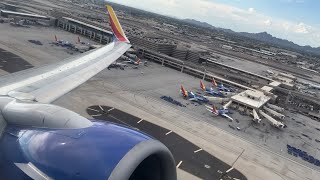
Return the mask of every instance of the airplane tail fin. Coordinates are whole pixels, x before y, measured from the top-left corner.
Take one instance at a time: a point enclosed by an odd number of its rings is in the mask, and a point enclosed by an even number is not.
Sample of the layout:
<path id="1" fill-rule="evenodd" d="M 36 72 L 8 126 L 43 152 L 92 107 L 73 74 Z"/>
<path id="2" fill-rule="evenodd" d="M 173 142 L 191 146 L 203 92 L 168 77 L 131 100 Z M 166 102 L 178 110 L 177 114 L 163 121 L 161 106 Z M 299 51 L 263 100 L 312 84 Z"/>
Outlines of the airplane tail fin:
<path id="1" fill-rule="evenodd" d="M 82 42 L 81 41 L 79 35 L 78 38 L 78 43 Z"/>
<path id="2" fill-rule="evenodd" d="M 207 89 L 206 88 L 202 81 L 200 79 L 200 88 L 203 90 Z"/>
<path id="3" fill-rule="evenodd" d="M 130 43 L 130 42 L 127 38 L 121 26 L 115 13 L 113 9 L 110 5 L 108 5 L 106 6 L 109 16 L 110 25 L 114 34 L 114 35 L 118 41 L 123 42 L 125 42 Z"/>
<path id="4" fill-rule="evenodd" d="M 187 92 L 181 84 L 181 92 L 184 97 L 185 97 L 189 96 L 187 94 Z"/>
<path id="5" fill-rule="evenodd" d="M 213 77 L 212 82 L 212 83 L 216 88 L 218 85 Z"/>
<path id="6" fill-rule="evenodd" d="M 218 114 L 218 112 L 215 106 L 216 105 L 213 105 L 212 110 L 212 111 L 214 114 Z"/>
<path id="7" fill-rule="evenodd" d="M 58 39 L 57 36 L 55 34 L 55 40 L 57 43 Z"/>
<path id="8" fill-rule="evenodd" d="M 141 63 L 141 59 L 139 57 L 136 62 L 138 65 Z"/>

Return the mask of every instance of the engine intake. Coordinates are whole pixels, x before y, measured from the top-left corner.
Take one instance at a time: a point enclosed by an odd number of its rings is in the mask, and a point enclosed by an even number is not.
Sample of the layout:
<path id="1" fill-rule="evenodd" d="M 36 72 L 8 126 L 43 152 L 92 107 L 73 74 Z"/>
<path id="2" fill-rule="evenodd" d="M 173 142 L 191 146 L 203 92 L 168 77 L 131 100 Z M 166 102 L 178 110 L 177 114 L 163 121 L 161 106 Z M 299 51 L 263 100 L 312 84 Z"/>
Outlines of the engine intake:
<path id="1" fill-rule="evenodd" d="M 121 160 L 114 169 L 109 178 L 109 180 L 123 180 L 127 179 L 134 180 L 144 179 L 151 180 L 175 180 L 177 179 L 175 163 L 174 159 L 170 151 L 163 144 L 158 141 L 154 140 L 150 140 L 148 141 L 144 141 L 138 144 L 127 153 Z"/>

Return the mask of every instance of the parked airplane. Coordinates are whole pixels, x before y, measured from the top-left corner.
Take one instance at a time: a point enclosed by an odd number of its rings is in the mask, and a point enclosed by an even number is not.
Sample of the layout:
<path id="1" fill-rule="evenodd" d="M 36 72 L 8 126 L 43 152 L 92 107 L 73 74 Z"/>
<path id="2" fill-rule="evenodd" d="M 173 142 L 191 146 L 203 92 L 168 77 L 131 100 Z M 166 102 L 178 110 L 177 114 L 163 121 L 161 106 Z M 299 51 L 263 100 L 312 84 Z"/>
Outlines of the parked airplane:
<path id="1" fill-rule="evenodd" d="M 57 36 L 55 34 L 55 41 L 52 42 L 52 44 L 54 44 L 58 46 L 67 47 L 73 47 L 75 46 L 71 43 L 67 41 L 63 40 L 58 40 Z"/>
<path id="2" fill-rule="evenodd" d="M 90 46 L 90 43 L 87 43 L 83 41 L 81 41 L 80 36 L 78 36 L 77 41 L 78 45 L 79 44 Z"/>
<path id="3" fill-rule="evenodd" d="M 93 179 L 97 180 L 148 179 L 155 179 L 176 180 L 176 166 L 172 154 L 162 143 L 145 134 L 130 128 L 107 122 L 95 120 L 91 121 L 86 118 L 67 109 L 50 103 L 77 87 L 110 65 L 131 47 L 130 42 L 126 37 L 111 6 L 107 6 L 111 27 L 117 39 L 116 43 L 112 42 L 102 47 L 64 61 L 60 61 L 55 64 L 23 71 L 0 77 L 0 179 L 55 179 L 74 180 Z M 152 162 L 154 158 L 158 159 Z"/>
<path id="4" fill-rule="evenodd" d="M 218 91 L 214 91 L 213 88 L 209 88 L 204 85 L 204 84 L 200 79 L 200 88 L 208 94 L 213 95 L 211 96 L 224 97 L 223 93 L 222 93 Z"/>
<path id="5" fill-rule="evenodd" d="M 182 95 L 186 98 L 190 98 L 187 100 L 198 102 L 199 104 L 204 103 L 208 103 L 209 101 L 208 99 L 200 95 L 194 94 L 194 93 L 190 91 L 191 92 L 186 91 L 182 85 L 181 86 L 181 90 L 180 88 Z"/>
<path id="6" fill-rule="evenodd" d="M 124 61 L 123 62 L 135 65 L 140 65 L 141 64 L 141 60 L 140 59 L 136 57 L 137 58 L 133 59 L 124 55 L 123 56 L 122 54 L 121 59 L 126 60 Z"/>
<path id="7" fill-rule="evenodd" d="M 209 100 L 209 102 L 210 102 L 214 104 L 220 104 L 225 103 L 230 101 L 230 98 L 223 98 L 219 97 L 207 96 L 203 96 Z"/>
<path id="8" fill-rule="evenodd" d="M 229 92 L 234 92 L 235 90 L 234 89 L 225 87 L 221 82 L 221 84 L 217 84 L 217 83 L 213 77 L 212 82 L 213 86 L 216 87 L 218 87 L 216 88 L 220 90 L 218 91 Z"/>
<path id="9" fill-rule="evenodd" d="M 136 65 L 140 65 L 141 64 L 141 60 L 139 58 L 135 60 L 129 59 L 129 61 L 126 61 L 127 63 Z"/>
<path id="10" fill-rule="evenodd" d="M 229 110 L 224 108 L 217 110 L 215 106 L 213 105 L 212 107 L 208 106 L 206 106 L 206 109 L 210 112 L 217 116 L 219 115 L 226 118 L 231 119 L 229 120 L 233 121 L 233 118 L 228 115 L 230 112 Z"/>

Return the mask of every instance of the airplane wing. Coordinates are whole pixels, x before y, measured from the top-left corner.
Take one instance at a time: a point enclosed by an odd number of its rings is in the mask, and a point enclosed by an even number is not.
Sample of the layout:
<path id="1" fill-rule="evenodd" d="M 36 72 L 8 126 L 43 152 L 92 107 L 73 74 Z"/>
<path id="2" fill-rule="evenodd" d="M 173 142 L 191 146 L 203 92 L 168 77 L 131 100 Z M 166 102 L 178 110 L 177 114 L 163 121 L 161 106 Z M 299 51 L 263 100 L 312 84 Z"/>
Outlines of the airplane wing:
<path id="1" fill-rule="evenodd" d="M 198 102 L 198 99 L 196 98 L 191 98 L 187 100 L 194 101 Z"/>
<path id="2" fill-rule="evenodd" d="M 226 114 L 221 114 L 221 116 L 225 117 L 233 121 L 233 118 Z"/>
<path id="3" fill-rule="evenodd" d="M 117 41 L 111 43 L 98 49 L 90 51 L 81 55 L 50 65 L 44 67 L 31 69 L 12 74 L 6 76 L 0 77 L 0 96 L 8 96 L 16 99 L 44 103 L 50 103 L 83 83 L 107 67 L 115 61 L 131 47 L 129 40 L 127 39 L 115 14 L 111 7 L 107 7 L 110 20 L 110 24 Z"/>
<path id="4" fill-rule="evenodd" d="M 162 179 L 177 180 L 175 161 L 171 153 L 163 144 L 149 136 L 135 130 L 111 123 L 96 121 L 91 121 L 80 115 L 65 108 L 45 103 L 50 103 L 80 85 L 111 64 L 130 48 L 130 43 L 126 37 L 111 6 L 107 6 L 111 26 L 117 41 L 103 47 L 75 57 L 44 67 L 31 69 L 0 77 L 0 171 L 1 179 L 65 179 L 71 176 L 75 179 L 107 179 L 111 180 L 128 179 L 133 176 L 139 179 L 146 177 L 153 179 L 161 175 Z M 147 169 L 150 163 L 145 163 L 145 159 L 149 159 L 155 155 L 159 161 L 152 162 L 152 166 L 157 167 L 146 172 L 140 170 Z M 94 157 L 82 159 L 94 151 Z M 125 142 L 126 146 L 118 142 Z"/>
<path id="5" fill-rule="evenodd" d="M 23 100 L 30 100 L 45 103 L 50 103 L 70 91 L 83 83 L 107 67 L 116 60 L 132 46 L 130 44 L 123 42 L 114 42 L 99 49 L 88 52 L 79 56 L 68 59 L 58 63 L 39 68 L 34 68 L 0 77 L 0 95 L 6 96 L 6 95 Z"/>
<path id="6" fill-rule="evenodd" d="M 212 110 L 208 108 L 205 109 L 210 112 L 211 114 L 212 112 Z"/>

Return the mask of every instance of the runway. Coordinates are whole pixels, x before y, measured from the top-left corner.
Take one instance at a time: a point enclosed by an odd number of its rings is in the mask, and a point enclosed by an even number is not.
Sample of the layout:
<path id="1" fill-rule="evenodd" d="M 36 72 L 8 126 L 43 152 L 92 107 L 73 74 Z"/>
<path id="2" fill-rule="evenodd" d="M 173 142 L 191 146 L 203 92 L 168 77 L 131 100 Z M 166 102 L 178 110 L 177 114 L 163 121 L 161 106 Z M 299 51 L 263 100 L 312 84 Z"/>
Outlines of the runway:
<path id="1" fill-rule="evenodd" d="M 87 107 L 87 113 L 93 117 L 94 119 L 107 121 L 127 126 L 132 128 L 137 129 L 148 134 L 152 136 L 156 139 L 160 141 L 168 147 L 172 153 L 175 159 L 177 167 L 202 179 L 219 179 L 221 176 L 221 172 L 224 172 L 231 168 L 229 165 L 218 159 L 199 147 L 172 131 L 151 123 L 148 121 L 113 108 L 111 107 L 99 105 Z M 245 176 L 235 169 L 233 169 L 224 179 L 233 178 L 240 179 L 242 180 L 247 178 Z"/>
<path id="2" fill-rule="evenodd" d="M 7 51 L 0 48 L 0 69 L 1 69 L 9 73 L 12 73 L 24 70 L 33 67 L 33 65 L 32 65 L 20 57 L 12 53 Z"/>

